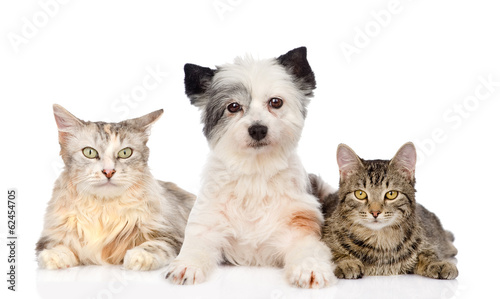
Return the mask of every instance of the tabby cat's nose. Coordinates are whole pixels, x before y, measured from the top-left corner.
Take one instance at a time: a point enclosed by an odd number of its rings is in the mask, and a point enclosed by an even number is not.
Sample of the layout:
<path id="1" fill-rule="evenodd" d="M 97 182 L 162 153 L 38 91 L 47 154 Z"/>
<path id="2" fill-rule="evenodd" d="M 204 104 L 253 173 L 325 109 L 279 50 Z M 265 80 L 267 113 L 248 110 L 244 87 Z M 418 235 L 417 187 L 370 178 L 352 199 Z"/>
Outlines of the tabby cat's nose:
<path id="1" fill-rule="evenodd" d="M 381 211 L 370 211 L 370 215 L 371 213 L 373 217 L 376 218 L 381 214 Z"/>
<path id="2" fill-rule="evenodd" d="M 109 180 L 116 172 L 114 169 L 103 169 L 102 172 Z"/>

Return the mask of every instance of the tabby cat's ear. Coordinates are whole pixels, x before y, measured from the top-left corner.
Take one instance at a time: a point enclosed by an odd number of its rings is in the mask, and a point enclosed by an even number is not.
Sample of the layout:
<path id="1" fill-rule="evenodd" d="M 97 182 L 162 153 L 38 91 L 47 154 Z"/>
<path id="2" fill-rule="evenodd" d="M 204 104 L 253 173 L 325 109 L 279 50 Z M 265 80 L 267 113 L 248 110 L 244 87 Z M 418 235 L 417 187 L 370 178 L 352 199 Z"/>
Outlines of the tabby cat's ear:
<path id="1" fill-rule="evenodd" d="M 352 173 L 357 171 L 362 165 L 361 161 L 357 155 L 351 148 L 344 144 L 339 144 L 337 151 L 337 162 L 339 167 L 340 177 L 341 182 L 346 180 Z"/>
<path id="2" fill-rule="evenodd" d="M 160 109 L 140 117 L 134 119 L 126 120 L 127 125 L 130 125 L 147 133 L 149 133 L 152 125 L 153 124 L 161 117 L 163 113 L 163 109 Z"/>
<path id="3" fill-rule="evenodd" d="M 411 182 L 413 182 L 415 178 L 416 153 L 416 149 L 413 143 L 409 142 L 401 147 L 396 154 L 391 160 L 389 165 L 401 173 L 405 178 Z"/>

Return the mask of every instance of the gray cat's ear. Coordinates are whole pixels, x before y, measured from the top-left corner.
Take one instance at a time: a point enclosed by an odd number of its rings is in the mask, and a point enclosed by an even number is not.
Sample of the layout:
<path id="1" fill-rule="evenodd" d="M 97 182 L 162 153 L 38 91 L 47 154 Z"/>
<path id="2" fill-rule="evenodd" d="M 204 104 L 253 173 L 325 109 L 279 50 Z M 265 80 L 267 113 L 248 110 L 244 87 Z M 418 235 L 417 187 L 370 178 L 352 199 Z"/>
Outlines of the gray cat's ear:
<path id="1" fill-rule="evenodd" d="M 416 148 L 412 142 L 408 142 L 401 147 L 396 154 L 391 160 L 389 165 L 394 168 L 405 176 L 410 182 L 414 181 L 415 177 L 416 155 Z"/>
<path id="2" fill-rule="evenodd" d="M 58 129 L 61 132 L 71 132 L 71 131 L 80 127 L 83 126 L 83 122 L 65 109 L 61 106 L 57 104 L 53 104 L 53 109 L 54 115 Z"/>
<path id="3" fill-rule="evenodd" d="M 357 171 L 361 166 L 362 168 L 362 163 L 360 159 L 357 155 L 351 148 L 344 144 L 339 144 L 337 151 L 337 162 L 339 167 L 340 177 L 340 181 L 345 181 L 352 173 Z"/>
<path id="4" fill-rule="evenodd" d="M 161 117 L 163 113 L 163 109 L 159 109 L 146 115 L 136 118 L 124 121 L 127 123 L 127 124 L 144 131 L 144 132 L 149 133 L 152 125 L 153 124 Z"/>
<path id="5" fill-rule="evenodd" d="M 192 105 L 199 107 L 203 106 L 205 104 L 199 99 L 207 90 L 211 84 L 213 78 L 215 74 L 215 70 L 197 65 L 187 63 L 184 67 L 185 77 L 184 81 L 185 85 L 185 92 L 190 100 Z"/>
<path id="6" fill-rule="evenodd" d="M 307 51 L 306 47 L 299 47 L 288 52 L 278 57 L 277 61 L 286 68 L 289 73 L 294 76 L 299 87 L 301 89 L 305 92 L 307 96 L 312 96 L 312 90 L 314 90 L 316 86 L 315 76 L 308 62 L 307 57 Z"/>

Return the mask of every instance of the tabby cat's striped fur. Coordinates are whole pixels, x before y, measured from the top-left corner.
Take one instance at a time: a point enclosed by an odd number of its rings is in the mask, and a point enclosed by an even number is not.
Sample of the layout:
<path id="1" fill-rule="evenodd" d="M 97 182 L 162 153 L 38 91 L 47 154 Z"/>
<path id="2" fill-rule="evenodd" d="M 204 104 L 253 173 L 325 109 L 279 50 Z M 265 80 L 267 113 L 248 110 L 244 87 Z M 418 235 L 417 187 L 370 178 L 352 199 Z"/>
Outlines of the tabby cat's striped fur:
<path id="1" fill-rule="evenodd" d="M 360 278 L 364 275 L 392 275 L 412 273 L 439 279 L 454 279 L 459 274 L 455 264 L 448 260 L 458 253 L 452 243 L 454 235 L 444 230 L 438 218 L 415 201 L 415 180 L 414 175 L 416 156 L 414 145 L 408 142 L 398 152 L 392 160 L 361 160 L 348 146 L 339 145 L 337 156 L 341 177 L 339 191 L 322 198 L 326 221 L 323 230 L 323 240 L 331 249 L 336 266 L 335 273 L 336 277 L 351 279 Z M 311 176 L 311 180 L 318 194 L 324 191 L 326 185 L 315 176 Z"/>

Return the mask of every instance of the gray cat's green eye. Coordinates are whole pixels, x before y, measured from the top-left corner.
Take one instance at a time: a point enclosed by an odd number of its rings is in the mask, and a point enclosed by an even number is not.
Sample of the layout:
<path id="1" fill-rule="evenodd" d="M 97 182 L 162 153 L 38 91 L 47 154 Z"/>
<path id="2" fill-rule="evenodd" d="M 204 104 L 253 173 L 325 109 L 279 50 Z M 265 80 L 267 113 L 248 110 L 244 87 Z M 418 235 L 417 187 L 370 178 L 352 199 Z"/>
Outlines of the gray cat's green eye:
<path id="1" fill-rule="evenodd" d="M 88 147 L 86 147 L 82 149 L 82 152 L 84 156 L 90 159 L 93 159 L 98 157 L 98 153 L 94 148 Z"/>
<path id="2" fill-rule="evenodd" d="M 118 157 L 124 159 L 128 158 L 132 155 L 133 151 L 131 148 L 128 147 L 123 149 L 118 152 Z"/>

